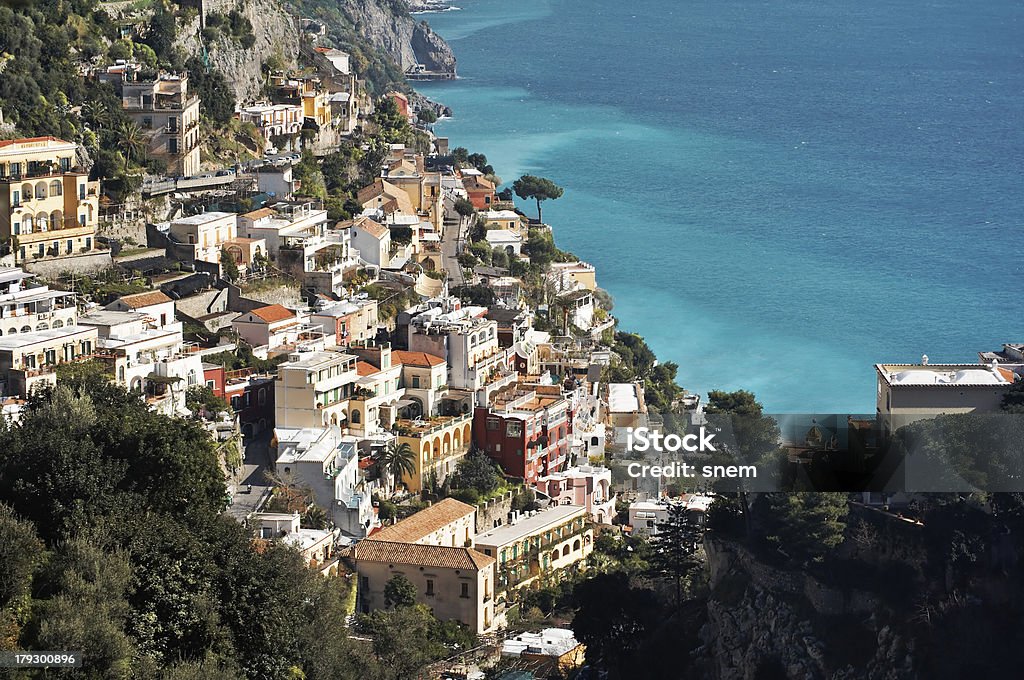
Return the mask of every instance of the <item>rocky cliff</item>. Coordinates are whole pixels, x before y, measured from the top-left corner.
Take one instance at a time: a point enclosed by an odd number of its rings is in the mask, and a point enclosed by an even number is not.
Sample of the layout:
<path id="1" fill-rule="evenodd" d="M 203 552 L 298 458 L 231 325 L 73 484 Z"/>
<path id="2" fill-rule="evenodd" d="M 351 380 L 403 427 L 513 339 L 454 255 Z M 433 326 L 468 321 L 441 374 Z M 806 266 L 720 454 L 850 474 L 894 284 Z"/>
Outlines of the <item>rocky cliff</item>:
<path id="1" fill-rule="evenodd" d="M 418 21 L 409 14 L 404 4 L 393 0 L 340 0 L 339 4 L 344 13 L 349 17 L 357 34 L 375 47 L 385 52 L 405 71 L 416 64 L 423 64 L 427 70 L 448 73 L 456 73 L 456 59 L 451 49 L 441 37 L 432 31 L 426 22 Z"/>
<path id="2" fill-rule="evenodd" d="M 707 609 L 707 622 L 701 631 L 702 646 L 696 653 L 697 660 L 706 666 L 707 674 L 720 680 L 753 680 L 764 677 L 781 677 L 805 680 L 908 680 L 915 677 L 912 647 L 878 616 L 886 607 L 871 593 L 853 590 L 840 591 L 825 585 L 805 573 L 774 568 L 759 562 L 742 546 L 710 538 L 706 543 L 712 590 Z"/>
<path id="3" fill-rule="evenodd" d="M 222 73 L 239 101 L 248 101 L 258 97 L 263 83 L 262 66 L 272 56 L 285 66 L 295 66 L 298 47 L 298 32 L 293 18 L 286 10 L 283 3 L 272 0 L 239 0 L 235 7 L 251 24 L 255 41 L 249 49 L 227 37 L 222 37 L 210 43 L 202 39 L 200 21 L 198 17 L 179 28 L 178 41 L 181 48 L 188 54 L 207 59 L 210 66 Z"/>

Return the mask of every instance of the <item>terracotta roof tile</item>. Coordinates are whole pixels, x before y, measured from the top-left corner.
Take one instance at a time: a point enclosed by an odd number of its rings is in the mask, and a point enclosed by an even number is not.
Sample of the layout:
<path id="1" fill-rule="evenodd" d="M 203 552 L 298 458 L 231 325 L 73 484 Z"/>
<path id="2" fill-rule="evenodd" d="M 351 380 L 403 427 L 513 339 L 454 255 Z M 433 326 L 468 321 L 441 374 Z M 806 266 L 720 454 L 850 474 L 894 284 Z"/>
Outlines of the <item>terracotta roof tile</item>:
<path id="1" fill-rule="evenodd" d="M 393 363 L 399 363 L 406 365 L 424 367 L 431 367 L 444 364 L 445 360 L 438 356 L 422 352 L 395 350 L 391 352 Z"/>
<path id="2" fill-rule="evenodd" d="M 275 214 L 275 211 L 269 208 L 261 208 L 244 214 L 241 216 L 253 220 L 255 220 L 270 216 Z"/>
<path id="3" fill-rule="evenodd" d="M 280 321 L 292 318 L 296 315 L 292 311 L 279 304 L 275 304 L 252 310 L 252 314 L 268 323 Z"/>
<path id="4" fill-rule="evenodd" d="M 379 240 L 389 233 L 391 233 L 389 229 L 369 218 L 360 218 L 353 226 L 357 227 L 368 233 L 375 238 Z"/>
<path id="5" fill-rule="evenodd" d="M 364 361 L 357 361 L 356 367 L 358 376 L 362 377 L 372 375 L 378 373 L 380 369 Z"/>
<path id="6" fill-rule="evenodd" d="M 413 544 L 380 540 L 375 537 L 358 542 L 354 549 L 354 557 L 357 563 L 363 561 L 393 564 L 409 564 L 421 566 L 478 571 L 488 568 L 495 562 L 494 558 L 470 548 Z"/>
<path id="7" fill-rule="evenodd" d="M 392 526 L 384 528 L 374 536 L 375 539 L 385 541 L 396 541 L 406 543 L 414 543 L 421 540 L 428 535 L 457 520 L 472 514 L 476 511 L 475 507 L 451 498 L 446 498 L 435 504 L 414 514 Z"/>
<path id="8" fill-rule="evenodd" d="M 125 303 L 129 308 L 134 309 L 170 302 L 173 300 L 161 291 L 151 291 L 147 292 L 122 296 L 119 300 Z"/>

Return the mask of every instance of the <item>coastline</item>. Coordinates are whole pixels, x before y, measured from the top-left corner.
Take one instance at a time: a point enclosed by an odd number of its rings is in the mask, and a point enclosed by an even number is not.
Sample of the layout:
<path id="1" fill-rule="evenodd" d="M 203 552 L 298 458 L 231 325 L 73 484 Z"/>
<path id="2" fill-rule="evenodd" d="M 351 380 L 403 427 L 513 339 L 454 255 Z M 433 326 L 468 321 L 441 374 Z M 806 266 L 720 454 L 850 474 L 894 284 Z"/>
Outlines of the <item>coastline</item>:
<path id="1" fill-rule="evenodd" d="M 461 82 L 422 85 L 420 90 L 454 108 L 456 117 L 434 127 L 456 145 L 482 152 L 507 180 L 527 173 L 550 177 L 566 187 L 566 197 L 544 208 L 561 245 L 599 267 L 602 285 L 614 294 L 622 327 L 639 329 L 662 358 L 681 364 L 680 382 L 695 391 L 750 388 L 772 412 L 875 412 L 875 363 L 914 363 L 924 354 L 952 362 L 973 361 L 978 353 L 1015 338 L 1024 327 L 1006 320 L 995 323 L 981 307 L 1010 305 L 1014 266 L 984 269 L 952 254 L 970 252 L 970 241 L 1005 233 L 1020 209 L 1007 203 L 1005 163 L 972 173 L 991 145 L 984 141 L 1005 107 L 980 110 L 964 101 L 922 106 L 954 81 L 985 74 L 987 67 L 959 74 L 961 54 L 945 55 L 934 74 L 909 82 L 881 79 L 872 98 L 857 98 L 865 77 L 851 43 L 826 65 L 813 61 L 812 47 L 847 34 L 808 32 L 811 45 L 771 47 L 765 64 L 740 45 L 735 61 L 721 61 L 722 45 L 734 45 L 755 18 L 773 35 L 793 29 L 780 18 L 739 16 L 733 5 L 681 9 L 660 21 L 602 0 L 602 19 L 588 20 L 582 6 L 534 0 L 512 7 L 494 0 L 479 0 L 459 14 L 438 15 L 430 21 L 459 54 Z M 625 49 L 571 51 L 551 39 L 561 26 L 595 31 L 595 44 L 606 45 L 619 29 L 686 36 L 681 55 L 704 74 L 680 81 L 680 91 L 713 95 L 696 101 L 657 89 L 671 63 L 668 42 L 631 62 Z M 828 98 L 817 103 L 823 115 L 842 105 L 844 125 L 833 130 L 825 118 L 789 106 L 823 76 L 851 76 L 853 85 L 830 86 Z M 872 66 L 894 60 L 902 68 L 936 52 L 928 43 L 894 55 L 882 48 L 864 56 Z M 972 143 L 956 145 L 938 128 L 913 126 L 924 118 L 955 121 L 967 114 L 978 120 L 955 135 Z M 837 6 L 827 16 L 851 23 L 853 39 L 870 35 L 871 21 Z M 502 68 L 519 43 L 535 38 L 538 46 L 515 73 Z M 729 18 L 741 20 L 733 35 L 707 39 L 707 27 Z M 757 93 L 766 116 L 744 116 L 744 93 Z M 896 118 L 878 115 L 886 104 L 898 103 L 906 113 Z M 801 5 L 789 2 L 780 9 L 802 20 Z M 625 170 L 633 180 L 625 191 L 617 177 Z M 615 163 L 593 163 L 594 148 Z M 949 247 L 921 249 L 940 238 Z M 609 70 L 613 58 L 630 67 Z M 779 59 L 794 68 L 774 70 Z"/>

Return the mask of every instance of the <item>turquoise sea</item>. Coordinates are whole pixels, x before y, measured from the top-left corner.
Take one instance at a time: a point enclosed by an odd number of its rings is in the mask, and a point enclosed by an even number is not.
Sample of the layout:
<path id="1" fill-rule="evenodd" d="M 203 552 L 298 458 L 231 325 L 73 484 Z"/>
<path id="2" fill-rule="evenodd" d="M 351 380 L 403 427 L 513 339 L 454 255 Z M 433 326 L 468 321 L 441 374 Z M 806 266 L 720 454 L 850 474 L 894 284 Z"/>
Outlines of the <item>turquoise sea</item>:
<path id="1" fill-rule="evenodd" d="M 750 388 L 772 412 L 874 412 L 874 362 L 915 362 L 926 352 L 933 362 L 976 360 L 976 353 L 1024 338 L 1024 3 L 1014 0 L 984 2 L 848 0 L 457 0 L 460 10 L 424 16 L 458 54 L 460 81 L 422 85 L 422 92 L 453 107 L 454 117 L 435 126 L 456 145 L 483 152 L 507 182 L 526 172 L 551 177 L 567 190 L 543 209 L 560 245 L 597 266 L 599 284 L 613 294 L 622 328 L 644 334 L 661 359 L 679 363 L 679 383 L 691 390 Z"/>

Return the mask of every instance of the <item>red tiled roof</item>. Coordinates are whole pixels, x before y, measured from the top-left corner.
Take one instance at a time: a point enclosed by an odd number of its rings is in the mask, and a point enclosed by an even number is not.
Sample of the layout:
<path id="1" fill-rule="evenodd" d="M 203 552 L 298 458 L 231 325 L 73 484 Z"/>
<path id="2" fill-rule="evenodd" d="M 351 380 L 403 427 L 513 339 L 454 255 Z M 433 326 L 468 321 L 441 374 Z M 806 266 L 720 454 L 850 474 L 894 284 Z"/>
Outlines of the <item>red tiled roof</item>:
<path id="1" fill-rule="evenodd" d="M 354 548 L 354 558 L 357 562 L 362 561 L 392 564 L 407 564 L 420 566 L 478 571 L 488 568 L 495 562 L 495 558 L 486 555 L 470 548 L 414 544 L 379 540 L 375 538 L 361 540 Z"/>
<path id="2" fill-rule="evenodd" d="M 356 365 L 357 373 L 360 377 L 372 375 L 379 372 L 378 368 L 364 361 L 357 361 Z"/>
<path id="3" fill-rule="evenodd" d="M 442 358 L 425 352 L 393 350 L 392 355 L 393 363 L 399 363 L 406 365 L 424 367 L 431 367 L 444 364 L 445 360 Z"/>
<path id="4" fill-rule="evenodd" d="M 252 220 L 256 220 L 261 218 L 270 216 L 275 214 L 275 211 L 269 208 L 261 208 L 241 215 Z"/>
<path id="5" fill-rule="evenodd" d="M 252 310 L 252 314 L 268 323 L 289 319 L 295 317 L 295 313 L 279 304 L 275 304 Z"/>
<path id="6" fill-rule="evenodd" d="M 151 291 L 147 292 L 122 296 L 119 300 L 125 303 L 129 308 L 134 309 L 170 302 L 173 300 L 161 291 Z"/>
<path id="7" fill-rule="evenodd" d="M 16 144 L 31 143 L 50 141 L 58 142 L 62 144 L 70 144 L 70 142 L 51 136 L 41 136 L 43 137 L 21 138 L 22 139 L 6 140 L 0 141 L 0 148 Z"/>
<path id="8" fill-rule="evenodd" d="M 474 506 L 464 503 L 452 498 L 446 498 L 431 506 L 414 514 L 392 526 L 382 529 L 374 538 L 383 541 L 394 541 L 404 543 L 415 543 L 430 534 L 457 520 L 473 514 L 477 510 Z"/>

